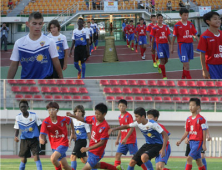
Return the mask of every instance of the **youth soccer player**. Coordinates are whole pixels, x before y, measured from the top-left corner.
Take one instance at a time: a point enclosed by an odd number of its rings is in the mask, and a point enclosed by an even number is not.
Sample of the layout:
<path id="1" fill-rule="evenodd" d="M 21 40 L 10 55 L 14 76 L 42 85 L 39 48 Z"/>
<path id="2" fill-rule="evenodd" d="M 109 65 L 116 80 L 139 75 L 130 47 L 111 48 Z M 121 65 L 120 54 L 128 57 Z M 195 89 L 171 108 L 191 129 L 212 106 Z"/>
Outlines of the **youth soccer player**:
<path id="1" fill-rule="evenodd" d="M 186 121 L 186 128 L 185 132 L 180 141 L 177 142 L 177 146 L 179 146 L 182 141 L 189 135 L 190 151 L 188 156 L 187 159 L 186 169 L 184 170 L 191 170 L 192 168 L 192 160 L 195 159 L 199 170 L 205 170 L 205 167 L 202 162 L 201 157 L 201 150 L 206 151 L 206 131 L 207 127 L 206 126 L 206 121 L 203 116 L 200 115 L 199 112 L 201 104 L 200 99 L 196 98 L 191 98 L 189 102 L 189 107 L 192 114 L 192 116 L 188 117 Z"/>
<path id="2" fill-rule="evenodd" d="M 212 11 L 204 15 L 203 18 L 204 22 L 210 27 L 200 36 L 200 40 L 196 51 L 200 51 L 200 57 L 202 68 L 202 73 L 204 78 L 207 79 L 211 78 L 212 79 L 222 79 L 222 31 L 218 29 L 220 29 L 221 22 L 220 15 L 216 12 Z"/>
<path id="3" fill-rule="evenodd" d="M 87 28 L 86 28 L 90 33 L 90 39 L 89 43 L 90 49 L 89 48 L 90 56 L 92 51 L 93 53 L 93 41 L 94 37 L 93 39 L 94 32 L 92 28 L 90 26 L 91 24 L 89 20 L 87 23 Z"/>
<path id="4" fill-rule="evenodd" d="M 134 36 L 135 28 L 133 24 L 133 20 L 130 20 L 130 24 L 127 26 L 128 38 L 129 43 L 128 47 L 130 48 L 130 42 L 131 44 L 131 50 L 134 51 Z"/>
<path id="5" fill-rule="evenodd" d="M 146 119 L 146 112 L 144 108 L 140 107 L 135 109 L 134 113 L 135 115 L 136 121 L 127 125 L 120 126 L 109 130 L 110 135 L 113 131 L 127 129 L 133 127 L 138 127 L 144 136 L 146 140 L 146 144 L 143 145 L 133 157 L 130 161 L 129 165 L 127 170 L 134 170 L 134 167 L 136 164 L 140 166 L 144 163 L 147 169 L 152 168 L 152 164 L 149 160 L 161 154 L 161 158 L 165 156 L 165 151 L 168 137 L 166 132 L 153 120 L 150 120 Z M 161 138 L 163 134 L 164 138 Z"/>
<path id="6" fill-rule="evenodd" d="M 140 47 L 142 59 L 145 60 L 145 54 L 147 41 L 146 34 L 146 25 L 144 25 L 144 19 L 142 18 L 140 18 L 140 25 L 138 25 L 136 29 L 137 33 L 137 36 Z"/>
<path id="7" fill-rule="evenodd" d="M 156 24 L 157 20 L 156 15 L 151 15 L 151 20 L 152 22 L 148 25 L 146 29 L 148 42 L 148 43 L 151 48 L 152 40 L 152 36 L 150 36 L 151 31 Z M 155 57 L 156 41 L 154 38 L 154 47 L 153 45 L 154 51 L 152 51 L 153 67 L 157 68 L 159 64 L 160 64 L 158 58 L 158 54 L 155 59 Z"/>
<path id="8" fill-rule="evenodd" d="M 8 72 L 7 79 L 13 79 L 16 73 L 20 62 L 22 68 L 21 73 L 21 79 L 41 79 L 52 78 L 53 72 L 53 66 L 58 74 L 59 78 L 63 78 L 62 70 L 60 64 L 59 59 L 59 55 L 57 51 L 55 42 L 50 38 L 42 34 L 41 30 L 43 26 L 43 17 L 41 13 L 37 12 L 34 12 L 29 15 L 28 22 L 27 20 L 26 25 L 29 29 L 29 34 L 19 39 L 15 43 L 10 60 L 11 62 Z"/>
<path id="9" fill-rule="evenodd" d="M 163 18 L 162 14 L 157 14 L 157 25 L 153 27 L 152 31 L 151 29 L 152 42 L 151 48 L 152 52 L 155 52 L 154 46 L 154 42 L 156 38 L 156 45 L 158 58 L 160 59 L 160 63 L 158 67 L 158 72 L 161 73 L 162 71 L 163 79 L 167 79 L 166 74 L 165 64 L 168 62 L 169 54 L 169 46 L 168 42 L 171 43 L 170 35 L 170 31 L 168 26 L 164 24 L 163 23 Z"/>
<path id="10" fill-rule="evenodd" d="M 39 138 L 39 130 L 42 123 L 41 121 L 36 114 L 36 113 L 28 111 L 29 107 L 27 100 L 23 99 L 19 102 L 19 107 L 22 113 L 18 114 L 16 118 L 14 126 L 15 132 L 15 136 L 14 138 L 15 142 L 19 142 L 18 136 L 19 134 L 19 130 L 23 131 L 22 132 L 20 136 L 21 141 L 20 146 L 19 158 L 20 156 L 21 158 L 21 162 L 19 168 L 19 170 L 25 170 L 25 166 L 27 162 L 27 158 L 30 158 L 32 153 L 34 157 L 34 160 L 36 163 L 37 170 L 42 170 L 42 165 L 40 160 L 39 155 L 40 150 L 38 136 Z"/>
<path id="11" fill-rule="evenodd" d="M 166 149 L 165 151 L 166 155 L 164 157 L 160 157 L 162 156 L 160 155 L 155 158 L 156 166 L 156 170 L 170 170 L 166 168 L 165 169 L 165 165 L 167 165 L 167 162 L 171 153 L 171 147 L 169 142 L 169 138 L 168 136 L 167 141 Z M 147 112 L 147 116 L 149 120 L 153 120 L 157 122 L 159 117 L 159 111 L 154 109 L 152 109 Z M 169 137 L 170 133 L 169 132 L 162 124 L 158 123 L 162 128 L 168 135 Z M 162 137 L 164 138 L 163 135 Z"/>
<path id="12" fill-rule="evenodd" d="M 138 40 L 137 36 L 136 29 L 134 30 L 134 34 L 135 48 L 135 52 L 138 52 L 137 48 L 138 46 Z M 137 25 L 138 25 L 138 24 L 137 23 Z"/>
<path id="13" fill-rule="evenodd" d="M 70 170 L 74 170 L 69 166 L 67 161 L 66 158 L 66 151 L 68 150 L 69 142 L 67 135 L 68 135 L 67 126 L 71 124 L 71 130 L 72 128 L 71 135 L 71 139 L 76 139 L 74 128 L 72 120 L 68 117 L 62 116 L 58 116 L 57 114 L 59 110 L 59 105 L 55 102 L 50 102 L 46 107 L 47 111 L 48 109 L 49 117 L 45 118 L 42 124 L 39 139 L 41 144 L 45 144 L 47 134 L 49 139 L 53 153 L 50 158 L 53 165 L 54 165 L 55 169 L 56 170 L 63 170 L 61 169 Z"/>
<path id="14" fill-rule="evenodd" d="M 89 55 L 89 35 L 88 31 L 84 28 L 83 27 L 84 22 L 83 19 L 80 18 L 78 21 L 78 28 L 74 29 L 72 39 L 72 44 L 69 56 L 71 57 L 72 51 L 75 44 L 74 55 L 74 65 L 77 70 L 78 70 L 78 74 L 77 78 L 80 79 L 81 79 L 81 74 L 83 79 L 85 78 L 85 71 L 86 67 L 85 62 L 87 58 Z M 78 63 L 80 59 L 82 65 L 82 69 L 80 69 L 80 67 Z"/>
<path id="15" fill-rule="evenodd" d="M 83 153 L 88 151 L 88 157 L 87 162 L 83 168 L 82 170 L 89 170 L 93 168 L 103 169 L 116 170 L 121 170 L 121 166 L 116 167 L 110 164 L 103 162 L 99 162 L 103 157 L 105 153 L 104 151 L 109 137 L 108 132 L 110 128 L 108 124 L 105 119 L 105 115 L 106 115 L 108 109 L 106 105 L 102 103 L 95 105 L 95 116 L 87 116 L 85 117 L 74 115 L 69 112 L 67 112 L 67 116 L 73 117 L 74 118 L 82 122 L 84 122 L 92 125 L 91 139 L 90 142 L 89 147 L 82 147 L 80 151 Z"/>
<path id="16" fill-rule="evenodd" d="M 94 19 L 92 19 L 91 28 L 92 28 L 94 33 L 93 36 L 94 40 L 93 38 L 94 45 L 95 47 L 94 48 L 96 51 L 98 44 L 98 34 L 99 30 L 97 24 L 96 24 Z"/>
<path id="17" fill-rule="evenodd" d="M 60 64 L 63 71 L 66 70 L 67 66 L 68 54 L 68 49 L 69 49 L 67 41 L 66 36 L 60 33 L 60 25 L 58 21 L 59 20 L 51 20 L 48 25 L 48 31 L 51 33 L 47 35 L 55 41 L 57 50 L 58 50 Z M 54 68 L 53 74 L 53 78 L 57 79 L 58 77 L 59 79 L 58 74 Z"/>
<path id="18" fill-rule="evenodd" d="M 198 43 L 199 39 L 197 36 L 197 31 L 195 28 L 195 27 L 192 22 L 188 21 L 189 13 L 189 11 L 185 8 L 181 8 L 179 12 L 180 13 L 181 21 L 177 22 L 174 26 L 172 43 L 171 48 L 171 53 L 173 53 L 174 49 L 174 42 L 177 37 L 178 47 L 178 55 L 180 59 L 180 60 L 183 64 L 183 68 L 182 79 L 188 78 L 186 79 L 191 79 L 191 77 L 189 69 L 189 61 L 193 59 L 194 52 L 193 47 L 193 36 L 197 41 Z"/>
<path id="19" fill-rule="evenodd" d="M 128 23 L 126 23 L 125 22 L 126 26 L 124 29 L 125 36 L 127 44 L 127 47 L 129 47 L 129 43 L 128 34 L 128 30 L 127 26 L 128 28 Z"/>

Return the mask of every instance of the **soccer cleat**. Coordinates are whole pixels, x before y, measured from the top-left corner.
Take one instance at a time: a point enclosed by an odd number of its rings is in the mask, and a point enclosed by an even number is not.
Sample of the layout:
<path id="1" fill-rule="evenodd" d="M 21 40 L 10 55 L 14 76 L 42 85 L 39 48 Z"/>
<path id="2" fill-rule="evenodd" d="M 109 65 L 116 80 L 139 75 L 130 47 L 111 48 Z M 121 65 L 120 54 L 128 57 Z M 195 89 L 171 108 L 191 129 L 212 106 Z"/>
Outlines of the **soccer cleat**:
<path id="1" fill-rule="evenodd" d="M 143 55 L 142 58 L 142 60 L 145 60 L 145 55 Z"/>
<path id="2" fill-rule="evenodd" d="M 93 52 L 93 49 L 90 51 Z"/>
<path id="3" fill-rule="evenodd" d="M 134 51 L 134 48 L 131 48 L 132 51 Z"/>
<path id="4" fill-rule="evenodd" d="M 157 68 L 157 63 L 155 61 L 153 64 L 153 67 Z"/>
<path id="5" fill-rule="evenodd" d="M 94 47 L 94 50 L 98 49 L 96 48 L 98 47 Z"/>
<path id="6" fill-rule="evenodd" d="M 162 73 L 161 67 L 160 69 L 158 66 L 158 73 Z"/>
<path id="7" fill-rule="evenodd" d="M 130 45 L 128 45 L 128 48 L 130 48 Z"/>
<path id="8" fill-rule="evenodd" d="M 77 79 L 81 79 L 81 71 L 79 71 L 78 74 Z"/>
<path id="9" fill-rule="evenodd" d="M 160 62 L 157 58 L 156 62 L 158 66 L 160 63 Z"/>
<path id="10" fill-rule="evenodd" d="M 163 79 L 167 79 L 167 77 L 163 77 Z"/>
<path id="11" fill-rule="evenodd" d="M 120 170 L 124 170 L 124 168 L 120 165 L 119 165 L 115 167 L 117 168 L 115 169 Z"/>
<path id="12" fill-rule="evenodd" d="M 135 52 L 139 52 L 137 50 L 137 48 Z"/>

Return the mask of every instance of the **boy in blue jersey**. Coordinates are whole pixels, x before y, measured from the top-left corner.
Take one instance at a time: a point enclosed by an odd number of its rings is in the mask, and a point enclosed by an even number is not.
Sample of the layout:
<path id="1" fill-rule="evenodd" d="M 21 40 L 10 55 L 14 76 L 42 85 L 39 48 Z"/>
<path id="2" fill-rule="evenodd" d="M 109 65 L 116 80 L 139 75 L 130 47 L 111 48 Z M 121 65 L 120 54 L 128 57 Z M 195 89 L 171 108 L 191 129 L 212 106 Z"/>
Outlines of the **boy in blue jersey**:
<path id="1" fill-rule="evenodd" d="M 28 21 L 26 22 L 26 26 L 30 29 L 29 34 L 19 39 L 15 43 L 10 60 L 11 62 L 8 72 L 7 78 L 12 80 L 15 76 L 20 62 L 22 68 L 21 73 L 21 79 L 41 79 L 52 78 L 53 72 L 53 65 L 58 74 L 59 78 L 63 78 L 62 70 L 60 64 L 58 56 L 59 56 L 57 51 L 55 42 L 50 38 L 42 34 L 41 32 L 43 25 L 43 17 L 41 13 L 37 12 L 34 12 L 29 15 Z"/>
<path id="2" fill-rule="evenodd" d="M 58 50 L 60 64 L 63 71 L 66 70 L 67 66 L 68 54 L 68 49 L 69 49 L 67 41 L 66 36 L 60 33 L 60 25 L 58 21 L 59 20 L 51 20 L 48 25 L 48 31 L 51 33 L 47 35 L 55 41 L 57 50 Z M 54 67 L 53 76 L 53 78 L 59 78 L 58 75 Z"/>
<path id="3" fill-rule="evenodd" d="M 72 39 L 72 44 L 69 56 L 71 57 L 72 51 L 75 44 L 74 55 L 74 67 L 78 70 L 78 74 L 77 78 L 80 79 L 82 73 L 82 77 L 84 80 L 85 76 L 85 68 L 86 70 L 85 62 L 87 58 L 89 55 L 89 34 L 87 30 L 83 27 L 84 22 L 82 18 L 81 17 L 78 21 L 78 28 L 74 29 Z M 78 63 L 80 59 L 82 65 L 82 69 L 81 70 Z"/>
<path id="4" fill-rule="evenodd" d="M 14 124 L 14 129 L 16 129 L 15 134 L 14 141 L 19 142 L 18 136 L 19 134 L 19 130 L 23 131 L 22 132 L 20 136 L 21 141 L 20 146 L 19 158 L 20 156 L 21 158 L 21 162 L 19 168 L 19 170 L 25 170 L 25 166 L 27 162 L 27 158 L 30 158 L 32 153 L 34 157 L 34 160 L 36 163 L 37 170 L 42 170 L 42 165 L 40 160 L 39 155 L 40 150 L 38 136 L 39 138 L 39 132 L 40 126 L 42 123 L 40 119 L 38 117 L 35 112 L 29 112 L 28 109 L 29 108 L 27 100 L 23 99 L 19 102 L 19 107 L 22 113 L 18 114 L 16 117 L 15 126 Z"/>
<path id="5" fill-rule="evenodd" d="M 110 135 L 113 131 L 127 129 L 133 127 L 139 127 L 146 140 L 146 144 L 143 145 L 133 157 L 130 161 L 129 165 L 127 170 L 134 170 L 134 167 L 136 164 L 140 166 L 144 163 L 148 170 L 152 165 L 150 161 L 153 158 L 159 155 L 160 153 L 161 157 L 165 157 L 165 151 L 168 137 L 166 132 L 153 120 L 150 120 L 146 119 L 146 112 L 144 108 L 140 107 L 136 109 L 135 109 L 134 113 L 135 115 L 136 121 L 127 125 L 125 125 L 110 129 L 108 133 Z M 163 134 L 164 138 L 161 138 Z"/>
<path id="6" fill-rule="evenodd" d="M 96 24 L 94 19 L 92 19 L 91 28 L 93 29 L 94 35 L 93 34 L 94 39 L 93 40 L 95 48 L 94 46 L 95 51 L 96 50 L 98 45 L 98 34 L 99 30 L 97 24 Z"/>

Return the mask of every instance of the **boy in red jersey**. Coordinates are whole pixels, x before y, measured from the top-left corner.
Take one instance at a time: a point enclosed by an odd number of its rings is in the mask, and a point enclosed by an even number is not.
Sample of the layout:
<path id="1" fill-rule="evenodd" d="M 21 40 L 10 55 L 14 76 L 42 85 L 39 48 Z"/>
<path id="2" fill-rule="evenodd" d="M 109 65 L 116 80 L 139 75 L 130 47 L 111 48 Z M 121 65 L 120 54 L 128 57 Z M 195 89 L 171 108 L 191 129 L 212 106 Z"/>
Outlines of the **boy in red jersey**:
<path id="1" fill-rule="evenodd" d="M 120 165 L 116 167 L 110 164 L 103 162 L 99 162 L 103 157 L 105 153 L 104 151 L 108 140 L 109 138 L 108 131 L 110 128 L 108 124 L 105 119 L 105 115 L 106 115 L 108 109 L 106 105 L 102 103 L 95 105 L 95 116 L 86 116 L 85 118 L 71 114 L 70 112 L 67 112 L 67 116 L 73 117 L 74 118 L 80 121 L 90 124 L 92 124 L 91 137 L 89 147 L 82 147 L 80 151 L 83 153 L 84 152 L 88 151 L 88 157 L 87 162 L 83 168 L 82 170 L 88 170 L 97 168 L 102 169 L 116 170 L 120 170 L 122 169 Z"/>
<path id="2" fill-rule="evenodd" d="M 138 52 L 137 48 L 138 44 L 138 41 L 136 29 L 134 31 L 134 35 L 135 47 L 136 51 L 134 52 Z M 136 24 L 139 25 L 139 22 Z"/>
<path id="3" fill-rule="evenodd" d="M 130 24 L 127 26 L 128 36 L 128 41 L 129 43 L 128 47 L 130 48 L 130 42 L 131 44 L 131 49 L 133 52 L 134 48 L 134 36 L 135 28 L 133 24 L 133 20 L 130 20 Z"/>
<path id="4" fill-rule="evenodd" d="M 157 18 L 156 20 L 156 15 L 151 15 L 151 20 L 153 22 L 149 24 L 146 29 L 148 41 L 150 43 L 148 43 L 151 48 L 152 38 L 150 35 L 152 29 L 156 24 L 156 22 Z M 155 59 L 155 55 L 156 43 L 156 40 L 154 40 L 154 50 L 152 52 L 153 66 L 153 67 L 158 68 L 156 67 L 160 64 L 158 58 L 158 54 Z"/>
<path id="5" fill-rule="evenodd" d="M 61 169 L 70 170 L 74 170 L 68 164 L 66 158 L 66 151 L 68 150 L 69 142 L 68 137 L 67 139 L 68 133 L 66 125 L 72 124 L 71 125 L 72 132 L 70 138 L 72 139 L 76 139 L 73 122 L 72 121 L 69 117 L 61 116 L 57 116 L 58 111 L 59 109 L 59 105 L 55 102 L 50 102 L 46 107 L 49 113 L 49 117 L 45 118 L 42 124 L 39 138 L 40 144 L 45 144 L 46 140 L 46 136 L 47 134 L 49 139 L 53 153 L 51 156 L 51 161 L 55 167 L 56 170 L 63 170 Z"/>
<path id="6" fill-rule="evenodd" d="M 192 58 L 193 59 L 194 52 L 193 47 L 193 36 L 197 41 L 198 43 L 199 39 L 197 36 L 197 30 L 196 30 L 194 25 L 189 21 L 188 22 L 189 11 L 185 8 L 181 8 L 179 12 L 182 20 L 176 23 L 174 26 L 173 36 L 171 48 L 171 53 L 173 53 L 174 49 L 174 42 L 177 36 L 178 48 L 178 55 L 180 59 L 180 60 L 183 64 L 183 68 L 182 79 L 188 78 L 186 79 L 191 79 L 191 76 L 189 70 L 189 62 Z"/>
<path id="7" fill-rule="evenodd" d="M 192 168 L 192 160 L 195 159 L 199 170 L 206 170 L 205 167 L 202 162 L 201 157 L 201 150 L 206 151 L 206 129 L 207 129 L 206 125 L 206 121 L 203 116 L 202 117 L 199 113 L 201 103 L 199 98 L 191 98 L 189 102 L 189 107 L 192 114 L 192 116 L 188 117 L 186 121 L 186 128 L 185 132 L 180 141 L 177 142 L 177 146 L 181 145 L 180 144 L 187 136 L 189 133 L 190 149 L 191 149 L 188 156 L 187 160 L 186 169 L 184 170 L 191 170 Z"/>
<path id="8" fill-rule="evenodd" d="M 162 71 L 163 79 L 167 79 L 166 74 L 165 65 L 168 61 L 169 55 L 169 46 L 168 42 L 171 43 L 170 35 L 170 31 L 168 26 L 163 24 L 163 18 L 162 14 L 157 14 L 157 25 L 153 27 L 152 31 L 151 29 L 152 42 L 151 47 L 152 53 L 154 50 L 154 38 L 156 41 L 156 45 L 158 58 L 160 59 L 160 63 L 158 67 L 158 72 L 161 73 Z"/>
<path id="9" fill-rule="evenodd" d="M 144 25 L 144 19 L 142 18 L 140 18 L 140 25 L 138 25 L 136 29 L 138 41 L 140 46 L 141 54 L 143 60 L 145 60 L 145 54 L 147 41 L 146 34 L 146 25 Z"/>
<path id="10" fill-rule="evenodd" d="M 210 27 L 201 35 L 197 50 L 201 52 L 200 57 L 201 62 L 202 66 L 203 76 L 206 79 L 210 79 L 208 78 L 215 79 L 222 79 L 222 31 L 220 30 L 219 30 L 221 23 L 220 17 L 218 13 L 213 11 L 208 13 L 203 16 L 204 22 Z"/>
<path id="11" fill-rule="evenodd" d="M 128 23 L 126 23 L 126 28 L 125 26 L 124 31 L 127 43 L 127 48 L 129 46 L 128 35 L 128 28 L 127 30 Z"/>

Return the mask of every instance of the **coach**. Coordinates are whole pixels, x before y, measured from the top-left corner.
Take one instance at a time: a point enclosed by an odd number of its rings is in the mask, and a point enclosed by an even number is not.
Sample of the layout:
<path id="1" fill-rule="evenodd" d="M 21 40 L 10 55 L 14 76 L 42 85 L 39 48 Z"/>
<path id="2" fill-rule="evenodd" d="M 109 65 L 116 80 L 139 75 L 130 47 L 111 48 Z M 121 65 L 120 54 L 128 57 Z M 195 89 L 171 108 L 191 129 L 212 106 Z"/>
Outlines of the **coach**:
<path id="1" fill-rule="evenodd" d="M 4 41 L 4 50 L 7 51 L 7 40 L 9 29 L 10 28 L 6 27 L 6 23 L 3 23 L 1 29 L 1 48 L 2 50 L 2 45 Z"/>

